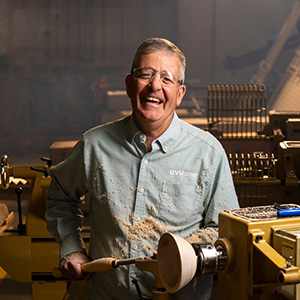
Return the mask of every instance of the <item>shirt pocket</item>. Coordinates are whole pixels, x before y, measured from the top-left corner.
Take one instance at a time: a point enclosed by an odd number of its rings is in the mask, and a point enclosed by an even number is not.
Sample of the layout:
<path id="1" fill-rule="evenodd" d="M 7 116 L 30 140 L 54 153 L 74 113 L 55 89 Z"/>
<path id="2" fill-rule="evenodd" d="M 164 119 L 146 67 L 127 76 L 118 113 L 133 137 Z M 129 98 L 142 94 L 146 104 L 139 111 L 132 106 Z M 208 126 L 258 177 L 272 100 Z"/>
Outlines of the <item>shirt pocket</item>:
<path id="1" fill-rule="evenodd" d="M 203 190 L 202 183 L 193 177 L 186 177 L 182 176 L 179 178 L 172 178 L 167 181 L 161 183 L 161 185 L 157 199 L 157 205 L 158 209 L 157 211 L 158 217 L 171 226 L 182 226 L 186 227 L 191 226 L 198 222 L 201 222 L 203 218 Z"/>

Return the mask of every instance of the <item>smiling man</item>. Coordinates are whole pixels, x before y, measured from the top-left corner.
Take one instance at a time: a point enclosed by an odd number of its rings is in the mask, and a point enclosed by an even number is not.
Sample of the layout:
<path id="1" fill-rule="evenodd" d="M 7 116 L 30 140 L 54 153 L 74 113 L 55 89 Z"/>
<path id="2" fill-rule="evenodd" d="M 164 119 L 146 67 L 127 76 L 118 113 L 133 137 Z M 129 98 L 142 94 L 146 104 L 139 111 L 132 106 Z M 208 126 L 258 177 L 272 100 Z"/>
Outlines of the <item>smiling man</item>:
<path id="1" fill-rule="evenodd" d="M 126 76 L 126 85 L 127 93 L 132 102 L 133 114 L 134 119 L 138 127 L 145 133 L 147 137 L 146 141 L 147 149 L 151 151 L 151 143 L 167 129 L 171 122 L 176 108 L 181 104 L 186 88 L 183 84 L 185 65 L 185 58 L 179 49 L 169 42 L 165 41 L 165 48 L 159 48 L 158 40 L 154 39 L 152 41 L 141 45 L 136 54 L 132 67 L 131 74 Z"/>
<path id="2" fill-rule="evenodd" d="M 216 236 L 218 215 L 222 210 L 239 207 L 226 154 L 218 141 L 208 133 L 180 120 L 174 111 L 183 99 L 186 89 L 184 84 L 185 58 L 177 46 L 165 39 L 151 38 L 142 43 L 138 49 L 134 58 L 131 71 L 125 78 L 127 94 L 131 100 L 133 111 L 132 115 L 123 119 L 96 127 L 85 132 L 66 160 L 51 170 L 51 184 L 49 188 L 46 215 L 49 230 L 60 244 L 60 268 L 64 276 L 69 279 L 81 279 L 87 276 L 81 270 L 81 263 L 103 257 L 112 257 L 120 259 L 150 256 L 156 251 L 160 237 L 166 231 L 187 239 L 196 235 L 200 241 L 209 241 L 208 234 Z M 84 292 L 89 300 L 130 300 L 139 299 L 136 282 L 144 294 L 151 297 L 151 292 L 155 285 L 154 277 L 151 273 L 137 269 L 134 265 L 129 265 L 107 273 L 95 273 L 84 283 Z M 172 295 L 172 299 L 210 299 L 211 294 L 212 278 L 207 276 L 199 278 L 176 293 Z M 82 214 L 79 208 L 82 196 L 89 192 L 90 196 L 90 207 L 89 216 L 91 227 L 90 247 L 87 254 L 80 234 Z"/>

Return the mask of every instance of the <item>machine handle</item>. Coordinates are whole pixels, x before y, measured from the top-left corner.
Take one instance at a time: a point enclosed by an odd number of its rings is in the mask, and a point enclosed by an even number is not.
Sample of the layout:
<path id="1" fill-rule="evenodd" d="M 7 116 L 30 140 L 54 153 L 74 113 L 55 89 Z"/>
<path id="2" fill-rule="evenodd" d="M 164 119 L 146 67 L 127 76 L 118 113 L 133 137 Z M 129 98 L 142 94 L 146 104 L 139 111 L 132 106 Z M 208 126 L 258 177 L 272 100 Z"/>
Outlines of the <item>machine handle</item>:
<path id="1" fill-rule="evenodd" d="M 290 269 L 288 268 L 284 270 L 281 270 L 278 275 L 278 280 L 280 283 L 281 284 L 286 284 L 284 285 L 291 284 L 298 284 L 300 281 L 300 272 L 298 268 L 294 267 Z"/>
<path id="2" fill-rule="evenodd" d="M 278 217 L 287 217 L 300 216 L 300 208 L 290 208 L 288 209 L 284 209 L 278 210 L 277 215 L 278 213 Z"/>

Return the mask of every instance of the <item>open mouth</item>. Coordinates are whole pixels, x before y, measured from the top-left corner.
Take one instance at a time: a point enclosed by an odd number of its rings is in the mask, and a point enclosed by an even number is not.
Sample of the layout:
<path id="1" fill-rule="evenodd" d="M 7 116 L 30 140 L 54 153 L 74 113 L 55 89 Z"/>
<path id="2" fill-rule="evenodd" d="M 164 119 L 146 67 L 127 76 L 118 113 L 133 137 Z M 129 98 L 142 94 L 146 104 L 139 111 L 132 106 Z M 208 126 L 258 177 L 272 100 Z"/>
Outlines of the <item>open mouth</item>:
<path id="1" fill-rule="evenodd" d="M 160 104 L 163 102 L 159 99 L 154 97 L 145 97 L 147 98 L 143 98 L 148 102 Z"/>

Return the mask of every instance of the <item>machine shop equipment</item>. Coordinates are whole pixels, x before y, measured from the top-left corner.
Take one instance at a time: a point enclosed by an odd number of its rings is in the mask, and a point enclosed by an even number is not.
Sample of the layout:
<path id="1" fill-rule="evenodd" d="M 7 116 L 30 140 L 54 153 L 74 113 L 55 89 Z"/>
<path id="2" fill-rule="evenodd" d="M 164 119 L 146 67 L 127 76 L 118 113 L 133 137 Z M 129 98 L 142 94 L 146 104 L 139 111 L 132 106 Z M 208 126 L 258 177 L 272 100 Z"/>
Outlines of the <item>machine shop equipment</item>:
<path id="1" fill-rule="evenodd" d="M 59 246 L 47 230 L 44 217 L 45 207 L 45 194 L 50 183 L 49 170 L 51 166 L 51 161 L 47 159 L 43 159 L 48 164 L 36 166 L 10 166 L 9 159 L 5 154 L 1 160 L 1 187 L 6 190 L 12 185 L 11 181 L 18 179 L 26 180 L 26 184 L 31 190 L 31 196 L 26 219 L 22 220 L 20 215 L 21 223 L 16 230 L 9 227 L 8 222 L 12 222 L 12 214 L 5 222 L 5 230 L 0 237 L 0 247 L 1 251 L 0 258 L 0 265 L 16 282 L 32 282 L 32 299 L 62 299 L 66 289 L 66 281 L 64 280 L 54 282 L 52 274 L 52 269 L 59 259 Z M 21 202 L 22 192 L 20 188 L 17 193 L 18 198 Z"/>
<path id="2" fill-rule="evenodd" d="M 247 183 L 251 182 L 264 184 L 283 185 L 287 187 L 299 187 L 300 173 L 300 142 L 296 141 L 284 141 L 279 144 L 279 157 L 277 158 L 272 154 L 255 153 L 246 155 L 242 154 L 229 154 L 228 157 L 233 177 L 236 183 Z"/>
<path id="3" fill-rule="evenodd" d="M 207 90 L 207 121 L 208 129 L 215 137 L 219 139 L 228 153 L 247 153 L 258 152 L 273 153 L 277 159 L 278 153 L 278 146 L 281 141 L 300 141 L 300 112 L 293 110 L 273 110 L 267 111 L 267 105 L 266 86 L 263 84 L 209 84 Z M 296 92 L 294 98 L 298 99 Z"/>
<path id="4" fill-rule="evenodd" d="M 285 203 L 289 202 L 298 203 L 300 198 L 300 187 L 299 183 L 300 177 L 299 163 L 300 149 L 300 133 L 299 111 L 267 111 L 266 88 L 264 84 L 209 84 L 207 91 L 207 119 L 208 129 L 215 137 L 219 139 L 228 155 L 233 177 L 241 207 L 271 204 L 275 202 Z"/>
<path id="5" fill-rule="evenodd" d="M 207 116 L 208 130 L 219 139 L 228 139 L 232 140 L 243 139 L 263 139 L 261 133 L 267 122 L 266 99 L 266 87 L 262 84 L 209 84 L 207 91 Z"/>
<path id="6" fill-rule="evenodd" d="M 196 253 L 196 259 L 193 253 L 189 253 L 189 257 L 183 255 L 184 244 L 176 242 L 176 238 L 169 233 L 165 233 L 161 238 L 158 250 L 158 267 L 161 271 L 164 266 L 162 280 L 168 291 L 178 286 L 177 282 L 186 276 L 192 277 L 218 274 L 218 295 L 223 299 L 255 300 L 280 299 L 300 299 L 299 285 L 300 281 L 299 241 L 300 231 L 300 206 L 295 204 L 274 205 L 250 207 L 223 211 L 219 216 L 219 238 L 214 245 L 196 243 L 192 245 Z M 181 261 L 183 265 L 187 264 L 189 266 L 183 271 L 174 267 L 173 261 Z M 163 241 L 168 241 L 170 246 L 164 248 L 160 247 Z M 159 259 L 165 255 L 171 258 L 166 262 Z M 192 265 L 195 261 L 197 262 L 196 270 Z"/>
<path id="7" fill-rule="evenodd" d="M 299 235 L 300 222 L 299 205 L 291 204 L 263 206 L 234 209 L 222 212 L 219 216 L 219 237 L 214 246 L 214 255 L 207 256 L 204 252 L 204 257 L 215 263 L 215 270 L 219 275 L 218 287 L 223 299 L 300 299 L 299 288 L 300 277 L 298 256 L 299 250 L 297 242 Z M 282 210 L 288 213 L 288 217 L 280 217 L 279 212 Z M 292 216 L 294 212 L 297 216 Z M 219 265 L 216 263 L 220 261 Z"/>
<path id="8" fill-rule="evenodd" d="M 283 203 L 290 202 L 299 203 L 300 195 L 300 143 L 297 141 L 284 141 L 279 143 L 278 150 L 278 159 L 272 154 L 263 153 L 259 152 L 250 154 L 237 153 L 228 155 L 230 165 L 233 178 L 241 207 L 271 204 L 275 202 Z"/>

